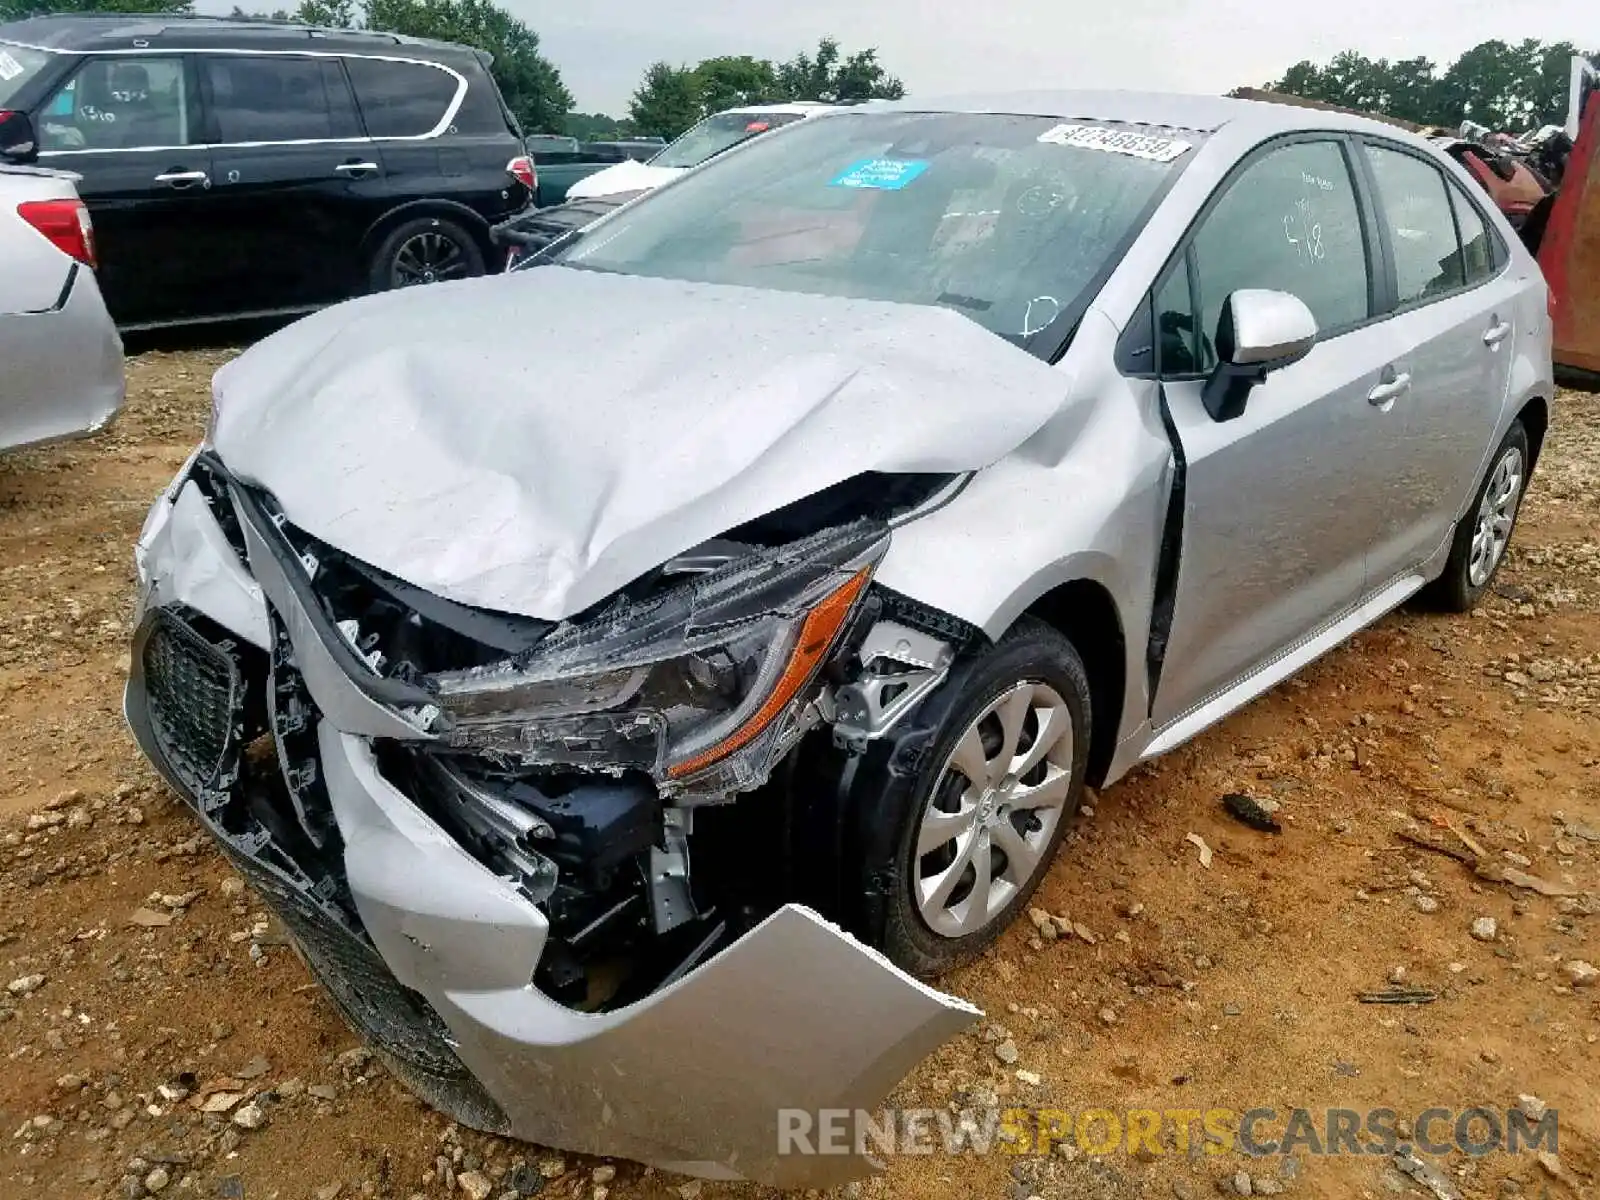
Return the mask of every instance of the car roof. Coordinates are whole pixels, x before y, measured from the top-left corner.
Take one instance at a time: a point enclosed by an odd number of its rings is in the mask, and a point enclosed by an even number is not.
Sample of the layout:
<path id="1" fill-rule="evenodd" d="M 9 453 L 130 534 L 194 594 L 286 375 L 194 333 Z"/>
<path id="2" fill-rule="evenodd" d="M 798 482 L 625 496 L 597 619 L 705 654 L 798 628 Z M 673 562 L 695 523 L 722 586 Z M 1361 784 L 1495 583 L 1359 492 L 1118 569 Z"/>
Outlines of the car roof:
<path id="1" fill-rule="evenodd" d="M 265 49 L 392 53 L 400 47 L 442 56 L 473 55 L 473 50 L 457 44 L 390 33 L 334 29 L 287 21 L 230 19 L 176 14 L 96 14 L 33 17 L 0 25 L 0 40 L 61 52 L 80 53 L 148 48 L 183 49 L 258 48 Z"/>
<path id="2" fill-rule="evenodd" d="M 1299 130 L 1345 130 L 1405 136 L 1397 127 L 1357 115 L 1265 101 L 1213 96 L 1131 91 L 1083 91 L 1061 90 L 968 95 L 871 102 L 852 111 L 886 111 L 1025 114 L 1046 117 L 1153 125 L 1211 134 L 1228 126 L 1264 136 Z"/>

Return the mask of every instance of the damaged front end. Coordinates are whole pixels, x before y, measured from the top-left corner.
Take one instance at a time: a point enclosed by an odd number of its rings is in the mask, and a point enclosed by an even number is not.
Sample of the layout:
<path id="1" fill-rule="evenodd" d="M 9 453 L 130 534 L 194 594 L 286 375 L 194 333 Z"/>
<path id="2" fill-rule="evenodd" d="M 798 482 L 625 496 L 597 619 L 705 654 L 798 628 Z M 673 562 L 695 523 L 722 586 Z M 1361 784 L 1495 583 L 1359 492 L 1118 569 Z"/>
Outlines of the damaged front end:
<path id="1" fill-rule="evenodd" d="M 869 1169 L 861 1155 L 780 1156 L 780 1109 L 873 1108 L 912 1065 L 977 1017 L 973 1008 L 921 985 L 812 910 L 791 902 L 769 859 L 786 811 L 774 796 L 805 746 L 857 748 L 889 731 L 949 670 L 951 641 L 897 617 L 871 579 L 897 520 L 947 494 L 951 480 L 913 476 L 808 501 L 808 511 L 773 514 L 668 562 L 593 609 L 559 623 L 468 607 L 415 587 L 296 529 L 267 492 L 236 479 L 208 452 L 194 460 L 152 514 L 140 541 L 141 604 L 125 710 L 140 744 L 278 913 L 344 1014 L 427 1101 L 469 1125 L 575 1151 L 623 1156 L 699 1175 L 823 1187 Z"/>

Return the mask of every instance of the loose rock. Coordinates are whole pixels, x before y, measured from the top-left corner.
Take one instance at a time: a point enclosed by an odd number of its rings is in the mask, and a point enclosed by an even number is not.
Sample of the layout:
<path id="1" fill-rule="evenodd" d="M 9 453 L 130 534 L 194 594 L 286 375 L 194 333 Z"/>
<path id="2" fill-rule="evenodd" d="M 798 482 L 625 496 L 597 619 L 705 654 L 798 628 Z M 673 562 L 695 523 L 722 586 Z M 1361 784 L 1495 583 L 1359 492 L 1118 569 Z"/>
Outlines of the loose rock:
<path id="1" fill-rule="evenodd" d="M 1498 931 L 1497 921 L 1492 917 L 1485 916 L 1474 919 L 1470 927 L 1470 934 L 1474 939 L 1485 942 L 1492 942 L 1496 940 Z"/>
<path id="2" fill-rule="evenodd" d="M 1600 979 L 1600 970 L 1585 961 L 1573 959 L 1562 964 L 1562 970 L 1567 976 L 1571 985 L 1576 988 L 1583 987 L 1593 987 Z"/>
<path id="3" fill-rule="evenodd" d="M 10 995 L 21 997 L 28 996 L 39 989 L 46 981 L 46 976 L 42 974 L 33 974 L 20 977 L 11 981 L 7 985 L 7 990 Z"/>

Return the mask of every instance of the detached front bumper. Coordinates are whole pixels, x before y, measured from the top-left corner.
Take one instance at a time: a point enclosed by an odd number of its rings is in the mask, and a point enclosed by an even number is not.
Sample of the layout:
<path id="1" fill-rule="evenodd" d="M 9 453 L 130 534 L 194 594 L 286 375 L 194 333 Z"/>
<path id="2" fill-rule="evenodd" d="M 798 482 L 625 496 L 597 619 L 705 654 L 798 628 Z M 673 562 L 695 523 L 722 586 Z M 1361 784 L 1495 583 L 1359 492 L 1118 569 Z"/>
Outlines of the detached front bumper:
<path id="1" fill-rule="evenodd" d="M 467 1125 L 577 1152 L 621 1156 L 707 1178 L 748 1178 L 780 1186 L 827 1186 L 865 1174 L 871 1165 L 859 1155 L 779 1155 L 779 1110 L 872 1109 L 917 1062 L 980 1015 L 971 1006 L 925 987 L 805 907 L 785 906 L 711 960 L 635 1004 L 602 1014 L 575 1012 L 543 994 L 532 983 L 550 928 L 541 909 L 475 858 L 385 777 L 374 752 L 374 737 L 401 735 L 403 718 L 385 709 L 391 731 L 376 729 L 375 700 L 335 665 L 293 586 L 247 528 L 248 571 L 203 503 L 186 503 L 183 490 L 147 523 L 139 554 L 144 605 L 125 702 L 128 722 L 143 749 L 281 917 L 342 1012 L 426 1100 Z M 316 756 L 336 827 L 338 854 L 321 856 L 292 836 L 294 826 L 232 766 L 253 663 L 263 665 L 267 614 L 282 628 L 314 705 Z"/>

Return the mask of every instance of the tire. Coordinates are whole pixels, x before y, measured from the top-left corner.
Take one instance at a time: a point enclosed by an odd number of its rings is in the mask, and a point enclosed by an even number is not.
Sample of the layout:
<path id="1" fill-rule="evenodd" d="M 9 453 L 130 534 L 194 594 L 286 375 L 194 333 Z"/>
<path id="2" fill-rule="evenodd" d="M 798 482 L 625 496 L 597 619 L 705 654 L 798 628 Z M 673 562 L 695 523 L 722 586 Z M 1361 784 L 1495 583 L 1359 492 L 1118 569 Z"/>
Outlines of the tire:
<path id="1" fill-rule="evenodd" d="M 1083 791 L 1091 724 L 1090 689 L 1082 661 L 1071 643 L 1044 623 L 1026 618 L 994 647 L 965 663 L 928 702 L 933 733 L 902 811 L 891 863 L 865 864 L 866 873 L 895 881 L 884 901 L 881 946 L 895 964 L 918 977 L 934 977 L 970 961 L 996 940 L 1027 903 L 1076 819 Z M 1007 771 L 998 788 L 974 786 L 971 774 L 989 774 L 987 765 L 1000 759 L 1008 726 L 1017 728 L 1013 743 L 1025 760 L 1039 742 L 1040 729 L 1054 732 L 1041 762 L 1015 779 Z M 986 904 L 975 909 L 979 861 L 987 854 L 992 884 Z M 1053 798 L 1051 806 L 1006 811 L 1007 787 L 1012 795 Z M 1023 871 L 1005 852 L 1025 845 L 1035 857 Z M 956 858 L 965 856 L 961 876 L 953 879 Z M 950 840 L 935 843 L 944 832 L 953 832 Z M 937 830 L 929 826 L 929 817 L 941 820 Z M 1049 792 L 1032 791 L 1048 781 Z"/>
<path id="2" fill-rule="evenodd" d="M 1425 588 L 1420 597 L 1426 607 L 1448 612 L 1465 613 L 1475 606 L 1490 584 L 1504 559 L 1525 489 L 1532 460 L 1530 439 L 1520 420 L 1514 422 L 1492 457 L 1486 475 L 1464 517 L 1456 529 L 1450 553 L 1442 574 Z"/>
<path id="3" fill-rule="evenodd" d="M 484 254 L 476 238 L 460 223 L 445 217 L 423 216 L 403 222 L 390 231 L 374 251 L 369 268 L 369 290 L 375 292 L 434 282 L 477 277 L 485 274 Z"/>

